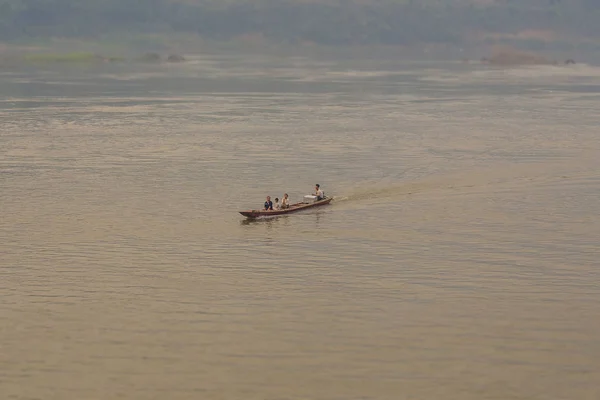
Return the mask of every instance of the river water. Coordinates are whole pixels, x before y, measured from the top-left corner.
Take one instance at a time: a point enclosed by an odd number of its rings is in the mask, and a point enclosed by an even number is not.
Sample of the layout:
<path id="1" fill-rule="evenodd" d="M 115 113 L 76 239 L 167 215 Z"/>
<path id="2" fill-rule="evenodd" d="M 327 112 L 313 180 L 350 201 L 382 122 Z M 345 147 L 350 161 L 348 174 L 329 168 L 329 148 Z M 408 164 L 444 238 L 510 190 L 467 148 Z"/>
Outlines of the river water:
<path id="1" fill-rule="evenodd" d="M 501 69 L 455 63 L 224 55 L 197 57 L 178 65 L 122 65 L 0 70 L 0 392 L 5 399 L 461 399 L 599 399 L 600 386 L 600 68 L 587 65 Z M 269 220 L 247 221 L 236 211 L 261 207 L 265 196 L 280 197 L 286 191 L 294 201 L 311 192 L 316 182 L 335 200 L 329 207 Z"/>

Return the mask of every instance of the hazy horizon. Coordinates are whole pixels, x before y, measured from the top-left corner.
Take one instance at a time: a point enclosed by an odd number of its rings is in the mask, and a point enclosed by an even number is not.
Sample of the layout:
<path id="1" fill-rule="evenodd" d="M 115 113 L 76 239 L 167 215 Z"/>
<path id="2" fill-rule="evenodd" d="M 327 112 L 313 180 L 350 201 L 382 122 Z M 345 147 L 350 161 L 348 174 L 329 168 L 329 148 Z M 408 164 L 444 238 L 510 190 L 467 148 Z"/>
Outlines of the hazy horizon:
<path id="1" fill-rule="evenodd" d="M 544 51 L 576 51 L 598 52 L 600 48 L 600 0 L 548 0 L 504 1 L 482 0 L 427 1 L 361 0 L 352 1 L 316 0 L 233 0 L 222 2 L 202 0 L 153 0 L 141 2 L 137 0 L 48 0 L 44 1 L 2 0 L 0 4 L 0 42 L 31 40 L 50 37 L 92 39 L 108 35 L 118 36 L 139 35 L 167 35 L 180 33 L 191 34 L 203 39 L 220 41 L 238 39 L 296 44 L 311 43 L 336 46 L 381 44 L 410 46 L 432 44 L 452 46 L 513 45 L 529 50 Z"/>

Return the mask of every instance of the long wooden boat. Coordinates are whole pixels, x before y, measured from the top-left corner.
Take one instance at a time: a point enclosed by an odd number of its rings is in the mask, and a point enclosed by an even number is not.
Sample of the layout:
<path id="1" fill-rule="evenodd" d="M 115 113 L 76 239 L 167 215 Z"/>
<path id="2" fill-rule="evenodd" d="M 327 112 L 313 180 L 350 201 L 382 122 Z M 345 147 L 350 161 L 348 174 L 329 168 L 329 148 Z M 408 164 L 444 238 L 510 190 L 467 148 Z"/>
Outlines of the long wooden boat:
<path id="1" fill-rule="evenodd" d="M 239 211 L 239 213 L 248 218 L 257 218 L 263 216 L 275 216 L 282 215 L 295 212 L 312 208 L 329 204 L 333 198 L 325 198 L 325 199 L 311 203 L 303 202 L 292 204 L 287 209 L 277 210 L 257 210 Z"/>

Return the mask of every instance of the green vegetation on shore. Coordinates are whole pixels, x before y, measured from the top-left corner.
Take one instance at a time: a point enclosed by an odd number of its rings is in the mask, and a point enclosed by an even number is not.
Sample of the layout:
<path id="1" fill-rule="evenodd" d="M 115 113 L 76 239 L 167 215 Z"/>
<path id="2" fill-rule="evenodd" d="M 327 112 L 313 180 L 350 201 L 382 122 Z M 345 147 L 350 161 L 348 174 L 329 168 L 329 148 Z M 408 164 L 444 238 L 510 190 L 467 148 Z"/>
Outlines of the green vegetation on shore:
<path id="1" fill-rule="evenodd" d="M 182 55 L 176 54 L 161 55 L 157 53 L 146 53 L 140 56 L 127 57 L 115 56 L 108 57 L 96 53 L 82 52 L 65 52 L 67 53 L 58 52 L 54 53 L 29 51 L 20 53 L 16 52 L 4 57 L 0 57 L 0 64 L 19 64 L 86 64 L 109 63 L 123 62 L 158 63 L 164 62 L 173 63 L 185 62 L 187 60 Z"/>
<path id="2" fill-rule="evenodd" d="M 77 52 L 73 52 L 71 53 L 60 53 L 56 54 L 48 53 L 40 53 L 28 54 L 23 57 L 24 61 L 39 63 L 90 63 L 106 61 L 110 62 L 123 61 L 124 59 L 120 57 L 112 57 L 106 58 L 93 53 Z"/>

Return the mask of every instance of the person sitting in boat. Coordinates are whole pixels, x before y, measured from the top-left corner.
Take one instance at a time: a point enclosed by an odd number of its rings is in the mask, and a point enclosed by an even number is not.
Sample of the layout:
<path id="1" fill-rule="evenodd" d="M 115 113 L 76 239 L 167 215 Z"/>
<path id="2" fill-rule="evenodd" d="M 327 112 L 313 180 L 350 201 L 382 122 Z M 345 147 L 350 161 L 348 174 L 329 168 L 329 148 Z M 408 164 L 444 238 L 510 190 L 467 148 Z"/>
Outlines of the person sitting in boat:
<path id="1" fill-rule="evenodd" d="M 324 199 L 325 197 L 324 192 L 320 189 L 320 185 L 318 184 L 316 184 L 315 189 L 315 195 L 317 196 L 317 200 L 319 201 Z"/>
<path id="2" fill-rule="evenodd" d="M 273 210 L 273 204 L 271 200 L 270 196 L 267 196 L 264 204 L 264 208 L 266 211 Z"/>
<path id="3" fill-rule="evenodd" d="M 281 209 L 285 209 L 289 208 L 289 200 L 288 195 L 289 194 L 285 193 L 281 201 Z"/>
<path id="4" fill-rule="evenodd" d="M 278 198 L 275 198 L 275 202 L 273 206 L 273 209 L 279 211 L 277 210 L 281 210 L 281 205 Z"/>

